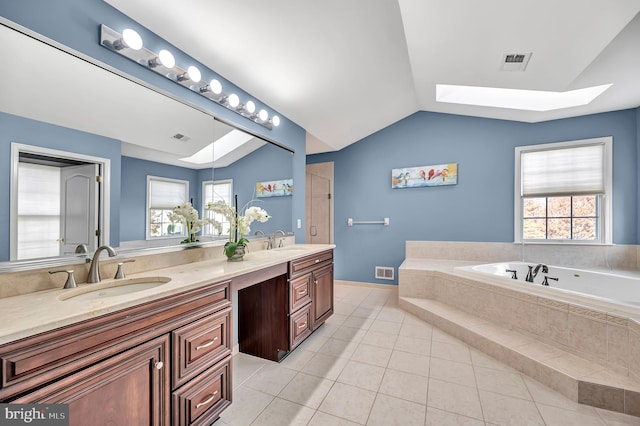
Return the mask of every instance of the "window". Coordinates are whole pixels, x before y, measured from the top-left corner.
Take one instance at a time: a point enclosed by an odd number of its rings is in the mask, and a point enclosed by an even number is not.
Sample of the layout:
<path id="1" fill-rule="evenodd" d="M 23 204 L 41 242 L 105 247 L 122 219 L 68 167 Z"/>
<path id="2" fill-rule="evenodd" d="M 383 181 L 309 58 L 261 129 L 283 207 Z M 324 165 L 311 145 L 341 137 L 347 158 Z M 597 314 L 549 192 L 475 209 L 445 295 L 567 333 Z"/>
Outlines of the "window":
<path id="1" fill-rule="evenodd" d="M 611 243 L 611 163 L 612 137 L 530 146 L 516 147 L 516 156 L 514 224 L 516 242 L 558 242 Z"/>
<path id="2" fill-rule="evenodd" d="M 203 182 L 203 210 L 209 219 L 212 219 L 222 224 L 222 230 L 220 235 L 229 235 L 230 224 L 227 219 L 223 216 L 204 209 L 205 204 L 213 202 L 223 201 L 230 206 L 232 205 L 233 184 L 233 180 L 222 180 L 218 181 L 211 181 Z M 218 236 L 216 231 L 212 225 L 208 224 L 203 228 L 203 235 L 207 235 Z"/>
<path id="3" fill-rule="evenodd" d="M 147 202 L 148 210 L 147 221 L 147 239 L 178 237 L 184 237 L 186 232 L 182 224 L 178 223 L 173 223 L 169 220 L 168 215 L 174 207 L 175 207 L 188 201 L 188 181 L 178 180 L 151 176 L 147 176 Z"/>

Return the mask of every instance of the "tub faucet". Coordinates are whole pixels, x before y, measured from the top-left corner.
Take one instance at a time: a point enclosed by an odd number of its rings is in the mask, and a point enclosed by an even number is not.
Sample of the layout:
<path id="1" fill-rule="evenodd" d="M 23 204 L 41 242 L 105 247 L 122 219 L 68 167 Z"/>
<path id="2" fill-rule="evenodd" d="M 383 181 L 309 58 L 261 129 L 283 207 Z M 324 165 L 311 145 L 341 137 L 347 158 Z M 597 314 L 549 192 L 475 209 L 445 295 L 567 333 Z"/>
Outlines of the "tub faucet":
<path id="1" fill-rule="evenodd" d="M 535 266 L 535 268 L 531 265 L 528 266 L 528 272 L 525 281 L 532 283 L 533 283 L 534 279 L 537 275 L 541 268 L 543 273 L 548 273 L 548 269 L 547 265 L 541 264 L 539 264 Z"/>
<path id="2" fill-rule="evenodd" d="M 106 250 L 110 258 L 117 255 L 116 251 L 111 247 L 107 245 L 98 247 L 95 252 L 92 259 L 87 281 L 87 283 L 100 283 L 99 259 L 100 255 L 103 250 Z"/>

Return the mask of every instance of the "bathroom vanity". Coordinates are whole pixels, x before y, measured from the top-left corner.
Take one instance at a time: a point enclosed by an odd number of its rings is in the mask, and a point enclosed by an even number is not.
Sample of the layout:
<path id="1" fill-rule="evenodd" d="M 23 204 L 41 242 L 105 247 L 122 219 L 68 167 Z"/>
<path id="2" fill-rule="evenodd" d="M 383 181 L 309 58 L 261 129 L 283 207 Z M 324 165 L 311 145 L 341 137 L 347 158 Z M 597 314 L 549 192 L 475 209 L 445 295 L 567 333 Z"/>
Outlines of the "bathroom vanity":
<path id="1" fill-rule="evenodd" d="M 333 313 L 333 246 L 297 248 L 293 246 L 286 250 L 257 251 L 244 262 L 233 263 L 217 259 L 150 271 L 143 275 L 158 274 L 171 280 L 149 289 L 129 294 L 84 300 L 82 290 L 53 290 L 0 299 L 0 308 L 23 304 L 22 326 L 14 324 L 0 327 L 0 361 L 2 365 L 0 384 L 0 401 L 16 403 L 68 403 L 71 425 L 91 424 L 210 425 L 232 401 L 232 383 L 233 315 L 238 323 L 240 351 L 279 361 L 324 322 Z M 232 295 L 238 291 L 238 312 L 232 312 Z M 43 311 L 49 311 L 40 321 L 34 316 Z M 48 299 L 51 303 L 49 309 L 40 305 Z M 255 352 L 254 347 L 269 348 Z"/>

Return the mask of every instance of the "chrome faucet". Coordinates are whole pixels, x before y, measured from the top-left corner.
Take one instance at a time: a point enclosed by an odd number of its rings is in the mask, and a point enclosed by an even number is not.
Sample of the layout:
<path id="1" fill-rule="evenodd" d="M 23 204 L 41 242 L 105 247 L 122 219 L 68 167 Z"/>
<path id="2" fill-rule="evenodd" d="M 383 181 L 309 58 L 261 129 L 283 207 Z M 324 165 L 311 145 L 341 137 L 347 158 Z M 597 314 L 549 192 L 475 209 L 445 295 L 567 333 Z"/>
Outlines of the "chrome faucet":
<path id="1" fill-rule="evenodd" d="M 528 266 L 528 272 L 525 281 L 532 283 L 533 283 L 534 279 L 537 275 L 541 268 L 543 273 L 548 273 L 548 269 L 547 265 L 541 264 L 539 264 L 535 266 L 535 268 L 531 265 Z"/>
<path id="2" fill-rule="evenodd" d="M 106 250 L 110 258 L 117 255 L 116 251 L 111 247 L 107 245 L 98 247 L 95 252 L 92 259 L 87 281 L 87 283 L 100 283 L 99 259 L 100 255 L 103 250 Z"/>

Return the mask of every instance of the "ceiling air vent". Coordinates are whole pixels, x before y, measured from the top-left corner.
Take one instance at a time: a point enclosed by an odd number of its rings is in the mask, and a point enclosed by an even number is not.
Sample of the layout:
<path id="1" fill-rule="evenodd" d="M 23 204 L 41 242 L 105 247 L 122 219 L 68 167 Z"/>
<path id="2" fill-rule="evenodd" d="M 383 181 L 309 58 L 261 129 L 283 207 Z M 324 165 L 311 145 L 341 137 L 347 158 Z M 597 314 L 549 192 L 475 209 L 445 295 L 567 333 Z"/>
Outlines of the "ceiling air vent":
<path id="1" fill-rule="evenodd" d="M 532 51 L 527 53 L 513 53 L 503 54 L 500 69 L 502 71 L 525 71 L 526 68 L 532 54 Z"/>
<path id="2" fill-rule="evenodd" d="M 180 133 L 176 133 L 176 134 L 172 136 L 172 138 L 177 140 L 185 142 L 189 140 L 191 138 L 185 135 Z"/>

